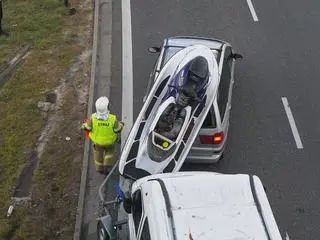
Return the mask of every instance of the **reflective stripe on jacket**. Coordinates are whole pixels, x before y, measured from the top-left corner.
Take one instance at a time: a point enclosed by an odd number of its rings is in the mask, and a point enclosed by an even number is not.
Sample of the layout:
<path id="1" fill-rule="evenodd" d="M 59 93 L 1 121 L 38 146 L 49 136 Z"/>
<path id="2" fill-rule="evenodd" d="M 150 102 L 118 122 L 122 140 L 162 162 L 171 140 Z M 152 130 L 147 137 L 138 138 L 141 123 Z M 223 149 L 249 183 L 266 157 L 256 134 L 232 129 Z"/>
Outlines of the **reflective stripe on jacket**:
<path id="1" fill-rule="evenodd" d="M 111 114 L 108 114 L 108 119 L 106 120 L 100 120 L 95 117 L 94 113 L 91 118 L 92 124 L 92 129 L 89 134 L 90 139 L 96 144 L 103 146 L 114 145 L 117 140 L 117 133 L 114 132 L 114 126 L 116 122 L 116 116 Z"/>

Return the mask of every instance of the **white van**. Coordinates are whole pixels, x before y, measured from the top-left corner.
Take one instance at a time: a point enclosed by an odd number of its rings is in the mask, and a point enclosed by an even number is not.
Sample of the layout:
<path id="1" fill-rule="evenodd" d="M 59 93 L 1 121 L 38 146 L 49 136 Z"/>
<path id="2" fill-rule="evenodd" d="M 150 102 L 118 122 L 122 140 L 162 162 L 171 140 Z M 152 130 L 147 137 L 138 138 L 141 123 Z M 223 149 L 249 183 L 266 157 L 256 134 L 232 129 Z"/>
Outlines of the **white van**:
<path id="1" fill-rule="evenodd" d="M 242 174 L 220 174 L 209 172 L 179 172 L 148 176 L 136 181 L 132 186 L 131 197 L 131 210 L 128 215 L 128 235 L 130 240 L 190 240 L 194 239 L 205 240 L 255 239 L 260 240 L 275 240 L 282 239 L 265 192 L 259 177 Z M 98 239 L 119 239 L 119 224 L 109 214 L 98 220 Z"/>

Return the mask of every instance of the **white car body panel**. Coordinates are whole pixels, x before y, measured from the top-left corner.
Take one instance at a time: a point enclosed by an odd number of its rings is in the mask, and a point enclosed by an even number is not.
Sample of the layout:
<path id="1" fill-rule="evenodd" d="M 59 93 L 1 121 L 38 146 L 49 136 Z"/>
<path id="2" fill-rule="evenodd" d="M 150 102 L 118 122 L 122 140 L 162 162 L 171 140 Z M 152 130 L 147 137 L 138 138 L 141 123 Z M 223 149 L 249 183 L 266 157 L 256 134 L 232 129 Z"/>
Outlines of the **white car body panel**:
<path id="1" fill-rule="evenodd" d="M 240 239 L 257 239 L 261 240 L 268 239 L 277 240 L 282 239 L 270 206 L 262 184 L 260 180 L 257 176 L 253 176 L 250 181 L 249 175 L 243 174 L 219 174 L 208 172 L 179 172 L 181 173 L 155 175 L 143 178 L 135 182 L 132 187 L 132 194 L 140 188 L 143 197 L 144 213 L 148 218 L 151 240 L 192 239 L 208 240 L 217 239 L 221 240 Z M 169 209 L 167 205 L 162 188 L 157 180 L 161 180 L 166 190 L 170 204 Z M 172 218 L 168 217 L 172 213 Z M 171 213 L 168 215 L 168 209 Z"/>

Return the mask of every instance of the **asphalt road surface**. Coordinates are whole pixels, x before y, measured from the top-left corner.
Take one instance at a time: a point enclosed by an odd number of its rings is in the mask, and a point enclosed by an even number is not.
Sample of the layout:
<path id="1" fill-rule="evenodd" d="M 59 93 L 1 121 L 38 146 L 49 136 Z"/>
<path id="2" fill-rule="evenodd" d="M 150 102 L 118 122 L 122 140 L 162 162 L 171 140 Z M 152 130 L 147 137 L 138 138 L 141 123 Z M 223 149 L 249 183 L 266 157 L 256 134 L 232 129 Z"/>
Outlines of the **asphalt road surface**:
<path id="1" fill-rule="evenodd" d="M 224 173 L 249 173 L 259 176 L 267 189 L 267 194 L 282 235 L 284 239 L 315 240 L 320 238 L 320 165 L 319 161 L 320 151 L 320 110 L 318 98 L 320 87 L 320 69 L 318 61 L 320 53 L 320 0 L 299 0 L 251 0 L 195 0 L 133 0 L 131 6 L 132 41 L 129 37 L 122 40 L 122 20 L 121 1 L 113 1 L 112 62 L 112 79 L 111 98 L 113 109 L 122 110 L 123 116 L 133 106 L 133 121 L 140 111 L 147 84 L 148 76 L 152 70 L 157 56 L 147 52 L 148 47 L 161 45 L 164 38 L 177 35 L 193 35 L 217 38 L 230 42 L 236 51 L 244 56 L 243 61 L 237 61 L 231 113 L 231 124 L 226 151 L 220 163 L 216 165 L 187 165 L 183 170 L 197 170 L 216 171 Z M 128 82 L 122 82 L 122 71 L 127 66 L 122 66 L 122 51 L 124 44 L 132 44 L 133 88 L 133 96 L 121 96 L 122 91 Z M 121 103 L 122 99 L 132 103 L 123 108 Z M 128 89 L 132 84 L 128 83 Z"/>

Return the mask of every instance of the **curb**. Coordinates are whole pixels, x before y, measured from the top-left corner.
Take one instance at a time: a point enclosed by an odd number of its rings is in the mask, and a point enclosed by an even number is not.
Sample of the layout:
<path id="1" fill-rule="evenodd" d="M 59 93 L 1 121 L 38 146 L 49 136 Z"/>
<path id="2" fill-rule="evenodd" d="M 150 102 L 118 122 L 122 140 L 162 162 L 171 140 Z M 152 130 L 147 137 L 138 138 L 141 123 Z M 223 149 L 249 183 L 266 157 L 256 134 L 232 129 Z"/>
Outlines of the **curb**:
<path id="1" fill-rule="evenodd" d="M 83 161 L 80 188 L 78 203 L 76 220 L 74 234 L 74 240 L 80 240 L 81 236 L 83 219 L 84 202 L 86 187 L 89 159 L 90 147 L 90 143 L 87 138 L 85 141 Z M 88 104 L 87 115 L 92 115 L 94 93 L 95 85 L 96 72 L 97 52 L 98 35 L 99 23 L 99 4 L 100 4 L 99 0 L 95 0 L 94 5 L 94 14 L 93 37 L 92 59 L 91 68 L 91 76 L 90 80 L 89 99 Z"/>

